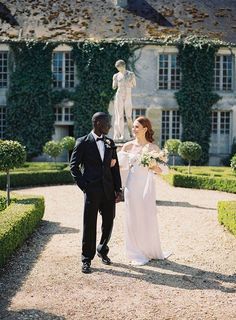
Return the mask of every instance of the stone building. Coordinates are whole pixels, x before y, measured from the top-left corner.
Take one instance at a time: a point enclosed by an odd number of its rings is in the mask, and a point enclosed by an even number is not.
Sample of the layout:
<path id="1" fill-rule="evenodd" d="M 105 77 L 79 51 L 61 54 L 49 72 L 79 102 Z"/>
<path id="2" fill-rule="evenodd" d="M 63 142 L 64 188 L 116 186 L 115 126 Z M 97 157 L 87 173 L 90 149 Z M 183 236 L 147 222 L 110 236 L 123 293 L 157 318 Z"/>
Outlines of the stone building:
<path id="1" fill-rule="evenodd" d="M 224 6 L 220 0 L 204 1 L 196 1 L 114 0 L 93 1 L 85 0 L 70 0 L 66 1 L 42 0 L 37 1 L 24 0 L 20 1 L 6 0 L 0 2 L 0 18 L 2 22 L 0 29 L 0 138 L 4 138 L 4 134 L 7 124 L 5 120 L 7 99 L 7 92 L 9 84 L 9 47 L 8 40 L 20 41 L 29 39 L 66 41 L 81 41 L 88 39 L 93 41 L 121 39 L 133 39 L 133 43 L 146 39 L 163 39 L 169 37 L 177 37 L 191 34 L 204 35 L 232 43 L 232 47 L 222 46 L 218 51 L 215 58 L 214 90 L 222 97 L 212 108 L 212 128 L 210 148 L 210 164 L 219 164 L 221 158 L 230 153 L 232 143 L 236 133 L 236 32 L 236 1 L 224 1 Z M 155 128 L 157 142 L 162 145 L 168 138 L 181 138 L 182 125 L 175 94 L 181 85 L 181 71 L 178 66 L 177 59 L 178 49 L 174 46 L 164 46 L 152 44 L 147 44 L 136 52 L 137 61 L 135 65 L 137 76 L 137 87 L 132 91 L 133 97 L 133 117 L 146 114 L 152 121 Z M 66 88 L 72 90 L 76 85 L 76 68 L 71 56 L 71 46 L 61 44 L 54 51 L 52 57 L 53 88 L 60 89 Z M 53 137 L 56 141 L 67 135 L 73 135 L 73 101 L 65 100 L 55 106 L 55 133 Z M 109 111 L 113 114 L 113 104 L 111 100 Z"/>

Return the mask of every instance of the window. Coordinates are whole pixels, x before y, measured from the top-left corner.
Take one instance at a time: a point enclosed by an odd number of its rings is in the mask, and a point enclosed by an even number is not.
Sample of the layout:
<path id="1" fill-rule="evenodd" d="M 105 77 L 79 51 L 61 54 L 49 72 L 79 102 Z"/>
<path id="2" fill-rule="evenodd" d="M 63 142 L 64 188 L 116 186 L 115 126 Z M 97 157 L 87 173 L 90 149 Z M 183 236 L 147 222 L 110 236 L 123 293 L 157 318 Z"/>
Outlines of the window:
<path id="1" fill-rule="evenodd" d="M 231 112 L 227 111 L 213 111 L 212 113 L 211 132 L 210 153 L 216 154 L 221 153 L 226 154 L 230 152 L 230 145 L 231 123 Z"/>
<path id="2" fill-rule="evenodd" d="M 158 57 L 158 89 L 162 89 L 167 90 L 167 89 L 176 90 L 180 88 L 180 69 L 177 62 L 177 54 L 160 54 Z"/>
<path id="3" fill-rule="evenodd" d="M 180 115 L 178 110 L 163 110 L 162 113 L 162 122 L 161 139 L 161 143 L 163 147 L 164 145 L 166 140 L 171 139 L 180 139 L 181 132 Z"/>
<path id="4" fill-rule="evenodd" d="M 54 107 L 55 122 L 59 122 L 62 123 L 67 122 L 65 123 L 71 122 L 69 123 L 73 122 L 73 112 L 72 107 L 56 107 L 55 109 Z"/>
<path id="5" fill-rule="evenodd" d="M 0 88 L 7 88 L 8 86 L 8 52 L 4 51 L 3 51 L 1 52 L 0 53 Z"/>
<path id="6" fill-rule="evenodd" d="M 214 89 L 219 91 L 231 91 L 232 89 L 232 73 L 233 67 L 232 69 L 233 62 L 232 55 L 216 55 L 215 59 L 214 78 Z"/>
<path id="7" fill-rule="evenodd" d="M 53 76 L 53 87 L 56 88 L 73 88 L 75 85 L 75 64 L 72 58 L 71 53 L 72 52 L 54 52 L 53 55 L 53 64 L 52 68 Z"/>
<path id="8" fill-rule="evenodd" d="M 132 116 L 133 122 L 137 117 L 141 116 L 145 116 L 146 114 L 146 109 L 142 108 L 138 109 L 133 109 L 132 112 Z"/>
<path id="9" fill-rule="evenodd" d="M 0 106 L 0 139 L 3 139 L 4 137 L 6 126 L 6 107 L 4 106 Z"/>

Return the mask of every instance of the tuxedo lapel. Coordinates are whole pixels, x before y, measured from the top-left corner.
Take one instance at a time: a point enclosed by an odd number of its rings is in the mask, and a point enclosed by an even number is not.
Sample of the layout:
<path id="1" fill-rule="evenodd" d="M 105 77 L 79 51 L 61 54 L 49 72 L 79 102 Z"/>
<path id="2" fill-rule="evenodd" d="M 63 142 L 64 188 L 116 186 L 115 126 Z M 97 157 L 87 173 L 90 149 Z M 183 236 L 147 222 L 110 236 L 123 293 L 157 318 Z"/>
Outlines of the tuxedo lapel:
<path id="1" fill-rule="evenodd" d="M 88 140 L 90 141 L 91 147 L 93 150 L 93 154 L 101 161 L 102 161 L 99 150 L 98 149 L 97 144 L 91 132 L 88 136 Z"/>

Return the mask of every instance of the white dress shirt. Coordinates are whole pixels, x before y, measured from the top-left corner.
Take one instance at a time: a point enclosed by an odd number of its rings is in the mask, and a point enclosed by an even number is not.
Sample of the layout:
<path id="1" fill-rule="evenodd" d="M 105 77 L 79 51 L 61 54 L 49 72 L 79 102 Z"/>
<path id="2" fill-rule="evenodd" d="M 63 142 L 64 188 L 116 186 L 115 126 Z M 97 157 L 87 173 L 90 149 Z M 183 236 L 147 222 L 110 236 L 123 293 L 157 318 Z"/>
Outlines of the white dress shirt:
<path id="1" fill-rule="evenodd" d="M 96 141 L 97 138 L 102 138 L 103 136 L 101 135 L 100 137 L 95 134 L 93 130 L 92 132 L 91 132 L 95 140 L 98 148 L 98 150 L 100 154 L 102 161 L 104 160 L 105 147 L 104 142 L 100 140 L 98 141 Z"/>

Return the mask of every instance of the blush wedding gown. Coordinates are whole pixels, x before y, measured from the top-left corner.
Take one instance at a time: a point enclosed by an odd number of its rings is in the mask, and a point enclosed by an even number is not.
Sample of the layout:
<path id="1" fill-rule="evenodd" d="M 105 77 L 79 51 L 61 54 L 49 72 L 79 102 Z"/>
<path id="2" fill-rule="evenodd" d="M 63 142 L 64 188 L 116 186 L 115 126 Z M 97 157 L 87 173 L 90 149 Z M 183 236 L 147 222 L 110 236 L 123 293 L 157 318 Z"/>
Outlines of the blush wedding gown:
<path id="1" fill-rule="evenodd" d="M 138 158 L 142 150 L 143 149 L 139 149 L 139 152 L 132 150 L 128 152 L 124 151 L 118 151 L 118 157 L 124 190 L 125 206 L 125 243 L 127 256 L 133 265 L 143 265 L 153 259 L 164 259 L 166 258 L 171 254 L 162 252 L 161 246 L 159 232 L 156 206 L 155 175 L 152 171 L 138 163 Z"/>

